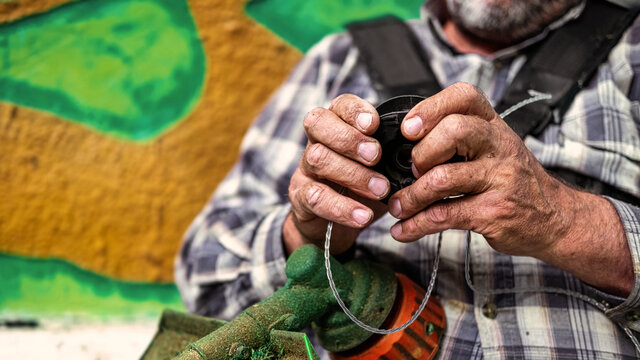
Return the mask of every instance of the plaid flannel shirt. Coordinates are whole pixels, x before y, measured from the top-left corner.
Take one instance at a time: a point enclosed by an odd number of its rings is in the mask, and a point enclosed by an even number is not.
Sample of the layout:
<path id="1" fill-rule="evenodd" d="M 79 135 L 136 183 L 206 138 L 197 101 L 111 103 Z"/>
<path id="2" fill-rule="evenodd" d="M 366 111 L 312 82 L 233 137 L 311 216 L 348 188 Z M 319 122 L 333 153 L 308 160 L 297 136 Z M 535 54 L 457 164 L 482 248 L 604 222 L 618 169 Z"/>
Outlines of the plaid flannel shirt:
<path id="1" fill-rule="evenodd" d="M 247 133 L 242 145 L 240 159 L 189 229 L 176 262 L 176 281 L 189 311 L 229 320 L 247 307 L 269 296 L 286 282 L 281 226 L 291 208 L 287 197 L 289 182 L 307 143 L 302 124 L 306 112 L 317 106 L 325 106 L 340 93 L 353 93 L 375 104 L 380 102 L 348 33 L 328 37 L 312 48 L 269 102 Z M 582 301 L 562 295 L 544 293 L 486 296 L 473 293 L 464 281 L 465 232 L 451 230 L 444 233 L 440 266 L 435 293 L 445 308 L 447 327 L 438 358 L 525 358 L 530 359 L 637 358 L 632 344 L 617 324 L 629 326 L 637 337 L 640 328 L 640 208 L 609 198 L 622 220 L 633 259 L 636 282 L 631 294 L 625 299 L 606 294 L 585 284 L 570 274 L 533 258 L 509 256 L 492 250 L 481 235 L 473 234 L 471 244 L 472 278 L 477 287 L 496 289 L 530 286 L 551 286 L 580 292 L 597 299 L 610 308 L 605 313 Z M 576 97 L 560 123 L 551 124 L 537 137 L 525 137 L 525 144 L 545 167 L 566 168 L 598 179 L 640 198 L 640 40 L 640 23 L 638 19 L 625 34 L 589 83 Z M 538 36 L 490 57 L 455 53 L 443 38 L 437 2 L 433 1 L 422 7 L 422 19 L 408 22 L 420 41 L 439 82 L 444 87 L 461 80 L 479 86 L 494 105 L 526 59 L 517 51 L 546 36 L 548 31 L 580 13 L 582 6 L 577 7 Z M 356 243 L 356 257 L 365 257 L 387 264 L 425 287 L 436 252 L 437 234 L 406 244 L 393 241 L 388 230 L 396 220 L 387 214 L 362 232 Z M 497 315 L 494 319 L 483 315 L 483 307 L 488 304 L 496 305 Z M 327 355 L 318 349 L 324 359 Z"/>

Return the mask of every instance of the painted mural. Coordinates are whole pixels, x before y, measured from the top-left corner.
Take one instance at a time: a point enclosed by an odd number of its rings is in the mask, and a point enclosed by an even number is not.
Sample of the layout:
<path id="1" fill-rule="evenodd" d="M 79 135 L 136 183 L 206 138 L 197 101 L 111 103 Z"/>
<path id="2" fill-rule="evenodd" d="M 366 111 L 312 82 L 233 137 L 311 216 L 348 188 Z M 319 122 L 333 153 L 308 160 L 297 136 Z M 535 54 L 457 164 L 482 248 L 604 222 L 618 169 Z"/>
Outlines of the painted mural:
<path id="1" fill-rule="evenodd" d="M 54 10 L 0 26 L 0 66 L 3 70 L 0 76 L 0 100 L 49 112 L 67 120 L 78 122 L 103 133 L 134 140 L 152 139 L 191 111 L 201 94 L 205 71 L 204 51 L 185 0 L 93 0 L 68 3 Z"/>
<path id="2" fill-rule="evenodd" d="M 350 21 L 393 13 L 404 18 L 418 17 L 420 1 L 320 0 L 75 0 L 0 0 L 0 279 L 0 319 L 12 317 L 157 317 L 161 308 L 183 309 L 172 279 L 173 261 L 185 230 L 235 161 L 242 136 L 268 98 L 308 48 L 326 34 L 339 31 Z"/>
<path id="3" fill-rule="evenodd" d="M 63 260 L 19 257 L 14 255 L 0 254 L 0 274 L 3 290 L 0 294 L 0 305 L 5 316 L 18 314 L 32 320 L 42 317 L 63 317 L 81 321 L 96 320 L 122 321 L 156 317 L 166 308 L 185 311 L 174 284 L 157 284 L 141 282 L 129 282 L 105 277 L 80 268 Z"/>
<path id="4" fill-rule="evenodd" d="M 290 44 L 304 52 L 323 37 L 329 34 L 343 31 L 345 25 L 354 21 L 369 19 L 391 14 L 404 19 L 419 18 L 419 9 L 424 0 L 385 0 L 381 1 L 363 0 L 292 0 L 251 0 L 246 5 L 246 13 L 257 21 L 261 23 Z"/>

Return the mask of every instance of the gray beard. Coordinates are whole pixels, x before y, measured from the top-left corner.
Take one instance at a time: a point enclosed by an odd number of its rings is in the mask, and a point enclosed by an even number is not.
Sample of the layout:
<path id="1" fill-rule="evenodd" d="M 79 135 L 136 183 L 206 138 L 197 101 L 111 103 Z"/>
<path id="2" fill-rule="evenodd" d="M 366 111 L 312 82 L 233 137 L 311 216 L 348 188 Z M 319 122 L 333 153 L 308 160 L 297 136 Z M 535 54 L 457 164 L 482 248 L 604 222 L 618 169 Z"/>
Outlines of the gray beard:
<path id="1" fill-rule="evenodd" d="M 538 33 L 555 20 L 559 18 L 582 0 L 509 0 L 505 1 L 495 0 L 446 0 L 447 8 L 455 24 L 464 31 L 483 40 L 499 44 L 511 44 L 529 37 Z"/>

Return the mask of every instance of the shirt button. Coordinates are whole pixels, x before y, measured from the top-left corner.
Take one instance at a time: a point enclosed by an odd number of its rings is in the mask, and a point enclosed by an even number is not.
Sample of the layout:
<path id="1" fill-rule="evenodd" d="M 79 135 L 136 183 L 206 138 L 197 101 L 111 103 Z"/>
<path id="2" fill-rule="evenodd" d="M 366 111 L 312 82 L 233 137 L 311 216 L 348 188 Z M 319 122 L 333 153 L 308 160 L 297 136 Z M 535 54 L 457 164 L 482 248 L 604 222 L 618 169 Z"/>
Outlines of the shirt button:
<path id="1" fill-rule="evenodd" d="M 483 306 L 482 311 L 484 316 L 490 319 L 494 319 L 497 317 L 498 311 L 496 305 L 492 303 L 487 303 Z"/>
<path id="2" fill-rule="evenodd" d="M 565 141 L 565 136 L 560 130 L 557 134 L 557 138 L 558 144 L 562 147 L 564 147 Z"/>

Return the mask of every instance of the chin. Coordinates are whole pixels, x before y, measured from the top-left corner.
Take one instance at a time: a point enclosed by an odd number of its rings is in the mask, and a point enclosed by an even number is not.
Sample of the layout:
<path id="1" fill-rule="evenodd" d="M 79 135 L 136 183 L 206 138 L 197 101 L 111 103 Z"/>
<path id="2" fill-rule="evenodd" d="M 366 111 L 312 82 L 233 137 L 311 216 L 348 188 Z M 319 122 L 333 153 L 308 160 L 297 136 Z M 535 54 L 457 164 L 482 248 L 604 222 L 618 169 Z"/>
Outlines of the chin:
<path id="1" fill-rule="evenodd" d="M 582 0 L 453 0 L 446 0 L 447 9 L 452 19 L 460 29 L 475 37 L 488 42 L 503 44 L 514 43 L 539 33 L 548 25 L 562 16 L 571 8 L 576 5 Z"/>

